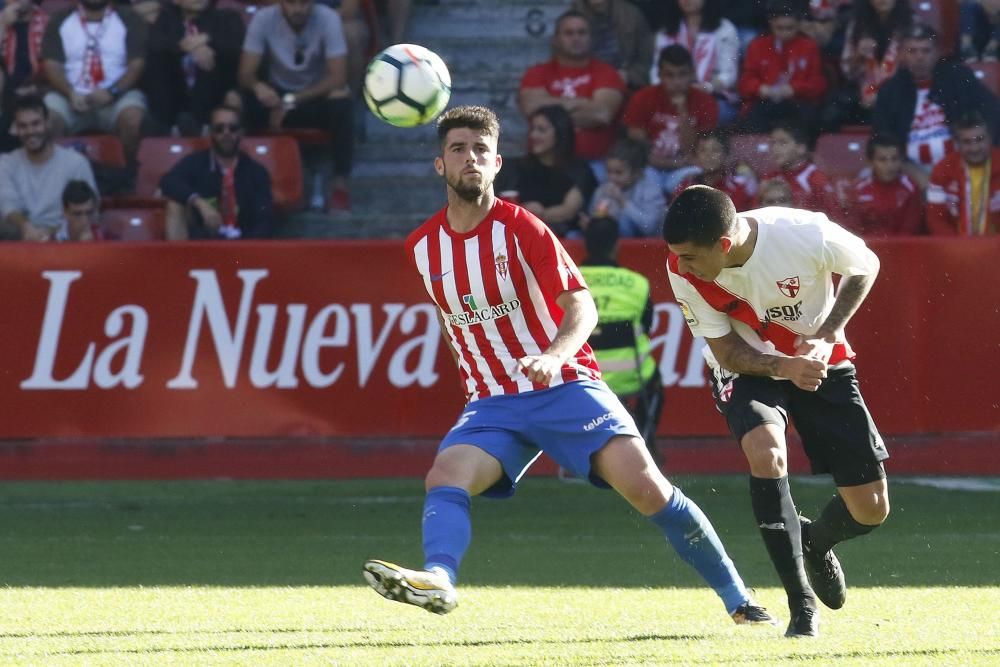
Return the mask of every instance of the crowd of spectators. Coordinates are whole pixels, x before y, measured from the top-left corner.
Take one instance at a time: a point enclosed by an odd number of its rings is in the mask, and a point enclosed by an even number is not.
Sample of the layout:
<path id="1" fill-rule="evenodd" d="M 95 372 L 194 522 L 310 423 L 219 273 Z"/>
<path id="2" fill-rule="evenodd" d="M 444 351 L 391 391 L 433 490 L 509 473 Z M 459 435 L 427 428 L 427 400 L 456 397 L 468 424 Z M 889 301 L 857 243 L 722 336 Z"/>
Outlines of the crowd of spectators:
<path id="1" fill-rule="evenodd" d="M 349 0 L 325 4 L 310 0 L 280 0 L 268 6 L 211 0 L 83 0 L 79 3 L 10 0 L 0 8 L 0 123 L 11 129 L 0 136 L 0 235 L 5 239 L 41 240 L 88 239 L 96 235 L 67 234 L 63 210 L 81 206 L 78 181 L 86 182 L 99 201 L 114 203 L 114 195 L 130 195 L 138 172 L 140 140 L 149 136 L 199 137 L 208 147 L 179 162 L 163 178 L 157 203 L 165 213 L 167 238 L 252 238 L 269 236 L 273 217 L 270 179 L 264 167 L 238 146 L 243 135 L 292 135 L 304 129 L 323 141 L 334 175 L 322 195 L 329 214 L 351 211 L 349 188 L 354 138 L 353 120 L 360 81 L 356 62 L 365 63 L 378 18 L 364 15 L 363 6 L 378 9 L 378 3 Z M 109 166 L 60 145 L 64 136 L 113 135 L 120 141 L 122 164 Z M 381 2 L 387 38 L 399 38 L 409 12 L 409 1 Z M 71 202 L 63 206 L 64 189 Z"/>
<path id="2" fill-rule="evenodd" d="M 989 150 L 1000 136 L 1000 105 L 996 93 L 981 82 L 967 63 L 996 61 L 1000 1 L 963 2 L 955 42 L 945 42 L 936 28 L 921 21 L 908 0 L 772 0 L 739 3 L 720 0 L 665 0 L 656 3 L 619 0 L 579 0 L 555 22 L 552 59 L 528 69 L 521 84 L 521 107 L 527 115 L 542 104 L 564 106 L 576 130 L 576 157 L 588 162 L 601 186 L 569 225 L 564 218 L 554 227 L 560 235 L 578 236 L 595 215 L 616 218 L 622 236 L 655 236 L 655 224 L 650 223 L 682 188 L 702 182 L 727 191 L 740 211 L 763 205 L 786 205 L 822 211 L 865 236 L 999 233 L 1000 196 L 995 155 Z M 823 134 L 851 135 L 867 157 L 867 165 L 849 176 L 826 174 L 815 151 Z M 752 165 L 745 155 L 731 155 L 731 136 L 755 137 L 768 165 Z M 627 51 L 622 48 L 622 36 L 648 40 L 653 47 L 631 42 Z M 634 58 L 649 53 L 645 78 Z"/>
<path id="3" fill-rule="evenodd" d="M 595 215 L 616 218 L 622 237 L 656 235 L 656 221 L 679 190 L 693 183 L 708 183 L 729 193 L 740 211 L 775 202 L 819 209 L 865 235 L 997 233 L 1000 202 L 995 146 L 1000 138 L 1000 101 L 972 70 L 998 59 L 1000 0 L 963 1 L 951 40 L 923 21 L 908 0 L 574 0 L 552 26 L 551 58 L 524 71 L 516 101 L 530 128 L 524 156 L 508 156 L 496 190 L 521 202 L 563 236 L 579 236 Z M 410 0 L 281 0 L 250 13 L 235 0 L 83 0 L 78 4 L 8 0 L 0 9 L 0 123 L 12 129 L 0 137 L 0 237 L 37 240 L 87 238 L 68 231 L 61 194 L 70 182 L 84 181 L 106 203 L 109 183 L 127 193 L 136 176 L 139 144 L 143 136 L 200 136 L 204 149 L 178 163 L 160 184 L 168 238 L 263 238 L 272 232 L 273 199 L 260 196 L 268 172 L 238 147 L 244 135 L 288 135 L 318 146 L 332 164 L 332 177 L 320 196 L 329 214 L 349 212 L 357 94 L 373 44 L 403 41 Z M 829 133 L 856 136 L 869 163 L 849 179 L 824 173 L 816 141 Z M 125 165 L 118 176 L 63 147 L 62 136 L 98 132 L 119 137 Z M 756 137 L 768 164 L 756 164 L 735 147 L 738 137 Z"/>

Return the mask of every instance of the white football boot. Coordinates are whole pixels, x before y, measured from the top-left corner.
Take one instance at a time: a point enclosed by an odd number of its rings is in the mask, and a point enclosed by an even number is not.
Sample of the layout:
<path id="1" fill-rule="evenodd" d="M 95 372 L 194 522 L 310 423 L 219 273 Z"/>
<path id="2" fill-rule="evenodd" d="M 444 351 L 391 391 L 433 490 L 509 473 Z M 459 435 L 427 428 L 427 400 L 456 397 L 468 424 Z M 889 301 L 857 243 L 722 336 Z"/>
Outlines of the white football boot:
<path id="1" fill-rule="evenodd" d="M 414 605 L 436 614 L 447 614 L 457 607 L 457 592 L 445 572 L 436 569 L 431 571 L 406 569 L 395 564 L 380 560 L 369 560 L 364 563 L 362 573 L 367 582 L 374 590 L 387 599 Z"/>

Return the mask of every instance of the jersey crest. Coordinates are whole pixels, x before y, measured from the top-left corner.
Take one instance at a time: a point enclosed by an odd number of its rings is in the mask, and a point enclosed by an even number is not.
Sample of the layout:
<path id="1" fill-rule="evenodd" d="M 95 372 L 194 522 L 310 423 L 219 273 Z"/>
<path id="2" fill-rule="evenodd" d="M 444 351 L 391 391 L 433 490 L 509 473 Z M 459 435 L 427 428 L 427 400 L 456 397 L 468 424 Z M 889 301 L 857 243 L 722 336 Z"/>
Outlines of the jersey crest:
<path id="1" fill-rule="evenodd" d="M 776 285 L 782 294 L 790 298 L 795 298 L 799 291 L 800 287 L 799 276 L 795 276 L 776 281 Z"/>

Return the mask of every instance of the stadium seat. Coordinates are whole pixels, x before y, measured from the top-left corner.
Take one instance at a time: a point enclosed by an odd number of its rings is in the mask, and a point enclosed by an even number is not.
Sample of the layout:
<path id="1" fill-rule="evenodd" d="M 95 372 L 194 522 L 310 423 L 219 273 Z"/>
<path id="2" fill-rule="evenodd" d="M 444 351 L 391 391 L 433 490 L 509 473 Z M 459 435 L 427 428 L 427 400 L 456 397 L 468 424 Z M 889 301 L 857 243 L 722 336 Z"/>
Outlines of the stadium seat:
<path id="1" fill-rule="evenodd" d="M 954 0 L 915 0 L 912 4 L 915 20 L 931 25 L 938 33 L 939 51 L 944 55 L 952 54 L 957 48 L 959 28 L 958 2 Z"/>
<path id="2" fill-rule="evenodd" d="M 969 66 L 973 71 L 979 80 L 996 95 L 1000 95 L 1000 63 L 996 62 L 978 62 L 976 63 L 970 63 Z"/>
<path id="3" fill-rule="evenodd" d="M 83 136 L 61 137 L 56 139 L 56 143 L 64 147 L 76 150 L 93 162 L 121 168 L 127 166 L 123 148 L 120 139 L 115 135 L 81 135 Z"/>
<path id="4" fill-rule="evenodd" d="M 101 223 L 102 235 L 105 240 L 136 241 L 148 241 L 165 240 L 165 207 L 156 207 L 112 209 L 101 211 Z"/>
<path id="5" fill-rule="evenodd" d="M 730 159 L 733 164 L 747 163 L 759 177 L 775 169 L 770 154 L 769 136 L 765 134 L 748 134 L 746 135 L 735 135 L 730 138 Z"/>
<path id="6" fill-rule="evenodd" d="M 129 205 L 146 205 L 155 204 L 159 199 L 159 180 L 181 158 L 191 153 L 209 147 L 209 139 L 201 137 L 182 138 L 164 137 L 148 137 L 141 140 L 137 158 L 139 164 L 134 199 L 130 197 Z"/>
<path id="7" fill-rule="evenodd" d="M 846 204 L 849 200 L 851 185 L 861 171 L 867 167 L 866 146 L 869 134 L 854 134 L 840 133 L 838 134 L 823 134 L 818 138 L 814 155 L 814 161 L 819 169 L 826 173 L 830 178 L 840 201 Z"/>
<path id="8" fill-rule="evenodd" d="M 262 136 L 246 137 L 242 140 L 241 149 L 263 165 L 268 171 L 272 180 L 272 188 L 275 210 L 280 213 L 286 213 L 295 210 L 301 206 L 303 194 L 303 177 L 301 157 L 299 146 L 295 138 L 283 135 L 281 136 Z"/>

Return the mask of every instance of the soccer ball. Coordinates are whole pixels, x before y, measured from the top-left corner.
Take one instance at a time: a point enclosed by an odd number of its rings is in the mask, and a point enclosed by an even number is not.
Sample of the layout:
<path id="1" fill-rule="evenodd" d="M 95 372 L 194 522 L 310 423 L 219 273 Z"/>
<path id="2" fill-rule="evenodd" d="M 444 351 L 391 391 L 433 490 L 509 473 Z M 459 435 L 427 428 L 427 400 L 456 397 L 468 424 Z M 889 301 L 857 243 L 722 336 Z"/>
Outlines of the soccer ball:
<path id="1" fill-rule="evenodd" d="M 451 92 L 451 76 L 444 62 L 438 55 L 422 46 L 411 44 L 397 44 L 387 48 L 374 57 L 367 67 L 363 92 L 365 102 L 374 115 L 392 125 L 400 127 L 413 127 L 429 122 L 443 111 L 449 100 Z"/>

